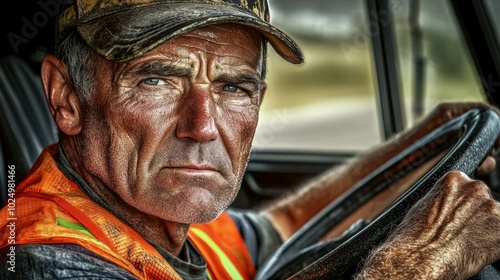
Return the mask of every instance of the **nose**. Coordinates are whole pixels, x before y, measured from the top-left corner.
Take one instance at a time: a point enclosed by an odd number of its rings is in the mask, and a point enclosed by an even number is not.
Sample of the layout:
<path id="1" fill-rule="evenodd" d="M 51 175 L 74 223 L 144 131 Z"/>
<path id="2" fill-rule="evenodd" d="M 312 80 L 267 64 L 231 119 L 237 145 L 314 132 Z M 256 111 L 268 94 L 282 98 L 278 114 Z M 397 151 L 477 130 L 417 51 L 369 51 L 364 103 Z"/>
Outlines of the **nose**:
<path id="1" fill-rule="evenodd" d="M 217 139 L 218 133 L 214 118 L 214 102 L 207 89 L 206 89 L 201 86 L 195 86 L 191 91 L 179 109 L 179 113 L 176 130 L 177 138 L 190 139 L 200 142 L 205 142 Z"/>

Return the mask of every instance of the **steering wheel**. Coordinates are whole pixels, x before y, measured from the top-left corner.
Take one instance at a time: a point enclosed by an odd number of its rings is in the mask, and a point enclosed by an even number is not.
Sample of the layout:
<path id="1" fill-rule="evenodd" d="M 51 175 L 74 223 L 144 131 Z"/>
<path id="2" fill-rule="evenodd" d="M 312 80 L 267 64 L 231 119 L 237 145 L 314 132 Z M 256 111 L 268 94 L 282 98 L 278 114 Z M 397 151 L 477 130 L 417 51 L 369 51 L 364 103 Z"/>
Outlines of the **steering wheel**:
<path id="1" fill-rule="evenodd" d="M 436 181 L 451 170 L 459 170 L 473 178 L 476 169 L 484 160 L 493 146 L 500 132 L 500 121 L 496 113 L 489 109 L 473 109 L 439 127 L 392 158 L 355 185 L 339 198 L 333 201 L 317 214 L 283 244 L 259 269 L 256 276 L 257 280 L 280 279 L 350 279 L 355 273 L 363 259 L 392 232 L 401 221 L 409 209 L 430 190 Z M 363 221 L 356 223 L 342 236 L 328 241 L 320 241 L 328 232 L 365 203 L 397 180 L 414 170 L 432 157 L 446 150 L 445 155 L 415 183 L 409 188 L 371 222 Z M 483 269 L 482 274 L 500 276 L 493 264 Z M 498 200 L 500 196 L 494 193 L 494 197 Z"/>

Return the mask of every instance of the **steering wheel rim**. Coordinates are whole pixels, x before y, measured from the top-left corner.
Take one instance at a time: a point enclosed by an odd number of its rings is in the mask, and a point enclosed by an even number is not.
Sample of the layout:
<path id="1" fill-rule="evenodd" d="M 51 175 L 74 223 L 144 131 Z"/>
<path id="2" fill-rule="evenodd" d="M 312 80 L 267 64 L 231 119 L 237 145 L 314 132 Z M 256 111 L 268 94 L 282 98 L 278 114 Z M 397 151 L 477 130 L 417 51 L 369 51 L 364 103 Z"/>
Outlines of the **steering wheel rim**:
<path id="1" fill-rule="evenodd" d="M 495 143 L 500 130 L 500 122 L 497 114 L 491 109 L 473 109 L 446 123 L 413 144 L 367 176 L 337 200 L 333 201 L 285 242 L 259 269 L 256 276 L 259 280 L 292 278 L 296 279 L 341 278 L 345 275 L 354 273 L 358 265 L 374 247 L 381 243 L 403 218 L 407 211 L 417 201 L 425 195 L 438 179 L 451 170 L 459 170 L 472 177 Z M 416 153 L 422 154 L 422 150 L 428 148 L 419 161 L 424 161 L 449 147 L 450 143 L 454 143 L 444 157 L 432 168 L 371 222 L 366 225 L 359 226 L 339 240 L 316 244 L 323 235 L 356 209 L 395 181 L 389 174 L 394 174 L 394 167 L 400 177 L 412 170 L 401 169 L 401 162 L 411 162 L 404 159 L 415 158 Z M 428 149 L 430 145 L 434 145 L 433 149 Z M 416 167 L 414 161 L 410 167 Z"/>

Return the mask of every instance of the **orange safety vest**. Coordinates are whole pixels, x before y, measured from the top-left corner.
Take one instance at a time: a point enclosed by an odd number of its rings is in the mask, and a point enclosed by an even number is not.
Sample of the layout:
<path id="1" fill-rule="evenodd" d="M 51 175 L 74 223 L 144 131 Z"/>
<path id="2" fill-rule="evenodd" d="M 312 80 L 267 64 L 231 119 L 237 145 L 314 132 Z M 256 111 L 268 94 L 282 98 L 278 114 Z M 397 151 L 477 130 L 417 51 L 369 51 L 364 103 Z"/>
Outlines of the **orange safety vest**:
<path id="1" fill-rule="evenodd" d="M 10 207 L 4 206 L 0 213 L 0 248 L 12 246 L 14 240 L 16 245 L 26 244 L 70 243 L 79 245 L 109 260 L 118 266 L 123 268 L 140 279 L 182 279 L 160 254 L 143 238 L 133 229 L 93 201 L 59 170 L 53 157 L 57 152 L 57 145 L 53 144 L 43 151 L 26 178 L 15 188 L 15 196 L 9 197 Z M 206 224 L 192 225 L 188 233 L 188 237 L 206 260 L 210 279 L 252 279 L 256 273 L 245 243 L 232 219 L 227 213 L 223 212 L 216 220 Z"/>

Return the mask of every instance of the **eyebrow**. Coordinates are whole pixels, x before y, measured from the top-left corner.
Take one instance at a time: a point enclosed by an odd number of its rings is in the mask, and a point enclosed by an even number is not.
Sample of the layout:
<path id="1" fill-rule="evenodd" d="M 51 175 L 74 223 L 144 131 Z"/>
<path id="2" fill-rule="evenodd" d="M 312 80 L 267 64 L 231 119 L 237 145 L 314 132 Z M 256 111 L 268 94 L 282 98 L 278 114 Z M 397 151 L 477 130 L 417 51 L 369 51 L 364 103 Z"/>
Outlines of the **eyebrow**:
<path id="1" fill-rule="evenodd" d="M 259 75 L 255 74 L 248 73 L 236 71 L 237 72 L 231 73 L 225 73 L 218 76 L 215 80 L 220 81 L 227 83 L 234 84 L 243 84 L 247 83 L 256 84 L 260 84 L 262 81 Z"/>
<path id="2" fill-rule="evenodd" d="M 192 70 L 188 67 L 175 64 L 163 63 L 165 62 L 152 61 L 154 62 L 146 62 L 141 64 L 137 66 L 135 71 L 133 72 L 140 75 L 147 75 L 170 76 L 189 76 Z M 247 71 L 239 71 L 234 69 L 229 73 L 224 73 L 216 77 L 215 80 L 227 83 L 234 84 L 242 84 L 249 83 L 258 85 L 262 83 L 262 80 L 259 74 Z"/>
<path id="3" fill-rule="evenodd" d="M 142 75 L 148 75 L 171 76 L 186 76 L 190 74 L 189 68 L 176 65 L 161 63 L 163 62 L 146 62 L 139 66 L 135 73 Z"/>

